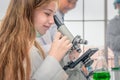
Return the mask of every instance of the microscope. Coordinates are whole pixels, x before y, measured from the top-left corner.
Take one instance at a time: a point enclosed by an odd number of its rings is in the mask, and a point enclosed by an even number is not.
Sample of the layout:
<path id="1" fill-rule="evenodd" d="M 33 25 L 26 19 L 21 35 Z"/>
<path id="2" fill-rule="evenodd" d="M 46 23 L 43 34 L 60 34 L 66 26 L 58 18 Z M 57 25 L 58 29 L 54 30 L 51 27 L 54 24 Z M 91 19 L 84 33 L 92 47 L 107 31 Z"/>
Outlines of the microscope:
<path id="1" fill-rule="evenodd" d="M 87 40 L 85 40 L 81 39 L 81 38 L 78 34 L 75 38 L 67 28 L 64 23 L 61 22 L 56 15 L 54 15 L 54 19 L 55 23 L 57 26 L 58 31 L 60 31 L 63 35 L 67 36 L 70 41 L 71 41 L 73 45 L 69 51 L 71 54 L 71 51 L 75 50 L 80 53 L 81 51 L 79 44 L 87 44 Z"/>
<path id="2" fill-rule="evenodd" d="M 84 80 L 90 80 L 90 77 L 93 73 L 93 71 L 89 72 L 89 74 L 85 74 L 82 70 L 82 68 L 81 70 L 82 66 L 89 67 L 91 64 L 92 66 L 93 61 L 90 57 L 97 51 L 98 51 L 98 48 L 92 48 L 88 49 L 82 56 L 80 56 L 77 60 L 68 62 L 69 63 L 62 68 L 65 70 L 72 69 L 79 64 L 80 66 L 80 72 L 82 75 L 81 79 Z M 64 23 L 61 22 L 56 15 L 54 15 L 54 19 L 55 23 L 57 26 L 58 31 L 60 31 L 63 35 L 67 36 L 70 41 L 71 41 L 73 45 L 69 51 L 66 53 L 69 54 L 74 50 L 76 50 L 79 54 L 81 52 L 80 45 L 81 44 L 87 44 L 87 40 L 85 40 L 81 39 L 81 38 L 78 34 L 75 38 L 67 28 Z"/>

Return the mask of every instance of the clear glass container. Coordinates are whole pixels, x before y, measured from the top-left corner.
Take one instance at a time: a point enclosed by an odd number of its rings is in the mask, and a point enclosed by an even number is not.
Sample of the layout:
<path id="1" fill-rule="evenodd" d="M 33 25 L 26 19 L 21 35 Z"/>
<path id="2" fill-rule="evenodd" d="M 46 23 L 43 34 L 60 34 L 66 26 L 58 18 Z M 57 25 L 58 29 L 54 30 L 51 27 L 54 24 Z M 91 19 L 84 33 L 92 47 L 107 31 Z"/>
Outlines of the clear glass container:
<path id="1" fill-rule="evenodd" d="M 120 67 L 115 67 L 111 69 L 111 73 L 112 77 L 111 75 L 111 80 L 120 80 Z"/>
<path id="2" fill-rule="evenodd" d="M 93 80 L 110 80 L 110 72 L 109 72 L 106 60 L 104 56 L 104 51 L 102 49 L 99 54 L 99 56 L 97 60 L 97 61 L 93 75 Z"/>

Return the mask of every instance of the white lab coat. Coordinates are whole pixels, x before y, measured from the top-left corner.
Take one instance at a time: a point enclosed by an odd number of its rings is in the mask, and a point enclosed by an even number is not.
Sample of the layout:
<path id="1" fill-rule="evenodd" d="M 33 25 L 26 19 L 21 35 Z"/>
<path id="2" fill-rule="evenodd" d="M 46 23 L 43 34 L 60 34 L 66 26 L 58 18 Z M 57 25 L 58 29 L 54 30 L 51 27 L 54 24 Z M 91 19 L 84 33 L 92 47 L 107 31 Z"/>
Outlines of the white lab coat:
<path id="1" fill-rule="evenodd" d="M 120 16 L 116 15 L 118 16 L 116 16 L 111 20 L 110 21 L 107 27 L 107 40 L 106 38 L 107 46 L 113 51 L 114 55 L 114 62 L 115 66 L 120 66 L 117 64 L 119 64 L 118 60 L 119 62 L 118 58 L 120 55 Z"/>
<path id="2" fill-rule="evenodd" d="M 68 77 L 64 70 L 63 70 L 61 66 L 57 60 L 51 56 L 48 55 L 45 59 L 46 60 L 43 60 L 38 50 L 34 45 L 31 49 L 30 54 L 31 69 L 31 80 L 67 80 Z"/>

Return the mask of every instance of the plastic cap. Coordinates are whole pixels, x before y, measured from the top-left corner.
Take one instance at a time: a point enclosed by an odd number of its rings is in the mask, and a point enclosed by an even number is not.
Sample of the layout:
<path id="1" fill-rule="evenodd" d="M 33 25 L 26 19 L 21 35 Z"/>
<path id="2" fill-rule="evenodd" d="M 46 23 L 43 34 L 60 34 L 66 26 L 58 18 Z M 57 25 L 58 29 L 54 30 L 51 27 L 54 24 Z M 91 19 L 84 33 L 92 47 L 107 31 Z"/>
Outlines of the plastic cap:
<path id="1" fill-rule="evenodd" d="M 120 0 L 115 0 L 114 4 L 115 3 L 120 3 Z"/>

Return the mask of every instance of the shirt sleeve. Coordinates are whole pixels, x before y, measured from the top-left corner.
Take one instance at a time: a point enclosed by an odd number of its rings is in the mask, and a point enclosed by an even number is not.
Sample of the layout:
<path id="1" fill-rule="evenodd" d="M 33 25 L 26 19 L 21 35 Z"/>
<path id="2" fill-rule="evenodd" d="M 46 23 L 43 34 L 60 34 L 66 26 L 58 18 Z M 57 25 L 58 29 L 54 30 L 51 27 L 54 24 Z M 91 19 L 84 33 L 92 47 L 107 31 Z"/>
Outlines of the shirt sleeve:
<path id="1" fill-rule="evenodd" d="M 66 80 L 67 79 L 67 75 L 62 68 L 59 63 L 59 62 L 56 61 L 53 57 L 49 56 L 47 57 L 46 58 L 42 63 L 35 73 L 34 74 L 32 78 L 32 80 Z"/>
<path id="2" fill-rule="evenodd" d="M 31 64 L 31 80 L 67 80 L 68 77 L 66 73 L 63 69 L 60 64 L 56 59 L 51 56 L 48 55 L 44 60 L 42 59 L 38 53 L 38 52 L 33 49 L 34 51 L 33 50 L 30 56 Z"/>

